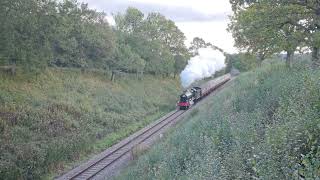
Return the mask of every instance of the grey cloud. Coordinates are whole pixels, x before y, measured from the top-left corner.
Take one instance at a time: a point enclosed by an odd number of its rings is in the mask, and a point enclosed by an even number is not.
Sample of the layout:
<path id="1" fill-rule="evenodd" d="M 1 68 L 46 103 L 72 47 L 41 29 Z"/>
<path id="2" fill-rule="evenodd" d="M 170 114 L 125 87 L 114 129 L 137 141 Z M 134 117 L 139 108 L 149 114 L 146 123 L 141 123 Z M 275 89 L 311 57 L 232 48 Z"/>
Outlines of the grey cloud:
<path id="1" fill-rule="evenodd" d="M 224 13 L 219 14 L 215 14 L 209 15 L 199 12 L 193 10 L 192 8 L 184 7 L 167 6 L 159 5 L 148 3 L 141 3 L 126 1 L 119 1 L 113 0 L 109 1 L 89 0 L 81 0 L 84 2 L 88 3 L 90 7 L 94 8 L 98 10 L 103 11 L 109 14 L 114 13 L 120 12 L 124 12 L 129 6 L 138 8 L 140 10 L 145 13 L 155 12 L 159 12 L 175 22 L 200 21 L 223 21 L 227 19 L 227 15 L 223 14 Z"/>

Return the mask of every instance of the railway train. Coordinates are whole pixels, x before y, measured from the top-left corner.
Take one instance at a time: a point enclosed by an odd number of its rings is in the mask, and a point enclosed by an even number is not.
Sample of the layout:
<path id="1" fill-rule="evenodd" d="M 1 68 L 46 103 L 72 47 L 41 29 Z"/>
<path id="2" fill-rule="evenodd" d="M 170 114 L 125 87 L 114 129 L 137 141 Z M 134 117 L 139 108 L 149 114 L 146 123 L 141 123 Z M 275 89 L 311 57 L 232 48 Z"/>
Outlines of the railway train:
<path id="1" fill-rule="evenodd" d="M 227 75 L 224 75 L 215 79 L 209 81 L 200 86 L 194 87 L 193 87 L 190 89 L 185 90 L 180 96 L 180 100 L 179 100 L 178 104 L 177 104 L 180 110 L 185 110 L 189 109 L 192 105 L 196 103 L 216 89 L 231 79 L 231 75 L 229 74 L 225 74 Z"/>

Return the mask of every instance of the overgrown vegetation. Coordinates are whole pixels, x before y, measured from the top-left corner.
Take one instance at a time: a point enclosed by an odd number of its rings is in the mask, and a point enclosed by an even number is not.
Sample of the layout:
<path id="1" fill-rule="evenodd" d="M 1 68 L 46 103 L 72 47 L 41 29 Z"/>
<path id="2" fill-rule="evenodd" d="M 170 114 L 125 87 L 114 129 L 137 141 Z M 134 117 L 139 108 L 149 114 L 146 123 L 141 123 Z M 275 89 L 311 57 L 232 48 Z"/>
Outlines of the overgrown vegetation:
<path id="1" fill-rule="evenodd" d="M 143 156 L 122 174 L 118 179 L 302 179 L 315 179 L 320 177 L 320 97 L 320 71 L 308 68 L 306 64 L 295 64 L 293 68 L 289 69 L 277 61 L 267 61 L 263 67 L 241 75 L 215 96 L 210 98 L 209 102 L 198 110 L 188 121 L 176 128 L 166 140 L 153 148 L 147 155 Z"/>
<path id="2" fill-rule="evenodd" d="M 110 82 L 110 76 L 103 71 L 89 72 L 82 72 L 78 69 L 49 69 L 37 76 L 18 75 L 14 77 L 1 74 L 0 83 L 0 179 L 42 179 L 49 172 L 56 172 L 65 168 L 65 163 L 81 159 L 86 155 L 106 148 L 154 120 L 175 108 L 176 99 L 180 91 L 180 85 L 178 81 L 170 78 L 147 76 L 140 80 L 129 75 L 123 77 L 115 83 Z"/>

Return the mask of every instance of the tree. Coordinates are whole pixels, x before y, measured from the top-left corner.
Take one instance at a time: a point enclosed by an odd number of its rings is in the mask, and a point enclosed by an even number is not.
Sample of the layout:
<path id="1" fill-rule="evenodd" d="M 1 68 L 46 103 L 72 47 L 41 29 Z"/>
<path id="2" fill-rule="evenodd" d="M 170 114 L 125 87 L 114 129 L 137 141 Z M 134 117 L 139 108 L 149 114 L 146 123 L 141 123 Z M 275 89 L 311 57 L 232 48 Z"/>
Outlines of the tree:
<path id="1" fill-rule="evenodd" d="M 283 6 L 272 3 L 268 1 L 264 1 L 259 3 L 253 3 L 244 9 L 238 9 L 232 19 L 229 29 L 233 34 L 237 47 L 252 53 L 257 54 L 261 62 L 265 57 L 284 50 L 287 52 L 287 65 L 290 66 L 294 52 L 304 39 L 302 31 L 288 23 L 290 21 L 295 22 L 299 21 L 299 16 L 292 16 L 294 11 L 300 10 L 298 7 L 292 6 L 283 7 Z"/>
<path id="2" fill-rule="evenodd" d="M 80 42 L 82 42 L 81 46 L 83 47 L 83 52 L 87 61 L 88 67 L 101 68 L 101 67 L 105 68 L 108 62 L 107 62 L 110 58 L 114 52 L 115 48 L 115 33 L 111 30 L 110 26 L 105 18 L 106 15 L 104 13 L 100 13 L 93 10 L 88 9 L 87 4 L 82 4 L 81 7 L 82 14 L 83 22 L 82 36 Z"/>
<path id="3" fill-rule="evenodd" d="M 69 30 L 70 30 L 66 35 L 75 39 L 76 43 L 76 48 L 72 50 L 73 58 L 79 60 L 72 65 L 76 67 L 99 68 L 107 69 L 108 63 L 113 55 L 115 51 L 116 46 L 116 42 L 115 35 L 109 24 L 106 19 L 106 14 L 102 12 L 98 12 L 94 10 L 88 8 L 88 4 L 79 4 L 75 1 L 71 1 L 71 7 L 75 7 L 68 12 L 68 7 L 61 18 L 61 23 L 65 19 L 72 25 Z M 62 29 L 67 28 L 65 23 L 62 23 Z M 63 2 L 67 4 L 67 1 Z"/>
<path id="4" fill-rule="evenodd" d="M 53 43 L 54 57 L 51 63 L 53 65 L 67 67 L 105 68 L 108 62 L 107 62 L 113 53 L 115 48 L 115 42 L 114 35 L 110 27 L 105 18 L 105 14 L 94 11 L 89 9 L 87 4 L 83 4 L 79 5 L 76 1 L 65 1 L 59 4 L 59 12 L 57 15 L 56 32 L 56 36 Z"/>
<path id="5" fill-rule="evenodd" d="M 57 2 L 53 0 L 44 0 L 40 1 L 36 0 L 11 0 L 2 0 L 0 6 L 0 16 L 1 20 L 0 33 L 0 50 L 1 64 L 15 66 L 30 72 L 38 72 L 49 65 L 53 66 L 68 67 L 86 67 L 101 68 L 106 66 L 108 60 L 114 52 L 115 42 L 113 33 L 105 18 L 105 14 L 89 9 L 87 4 L 80 4 L 75 0 L 66 0 Z"/>
<path id="6" fill-rule="evenodd" d="M 159 13 L 150 13 L 147 17 L 145 21 L 145 22 L 140 30 L 143 34 L 145 34 L 146 39 L 151 40 L 149 41 L 154 41 L 156 40 L 160 42 L 169 49 L 173 56 L 174 55 L 184 55 L 188 52 L 184 42 L 186 38 L 182 31 L 177 27 L 173 21 L 167 19 L 162 15 Z"/>
<path id="7" fill-rule="evenodd" d="M 130 46 L 122 44 L 119 44 L 117 49 L 116 52 L 115 60 L 113 63 L 112 67 L 115 67 L 112 69 L 120 70 L 124 72 L 131 73 L 142 73 L 144 69 L 145 63 L 145 61 L 137 54 L 132 51 Z"/>
<path id="8" fill-rule="evenodd" d="M 148 42 L 146 45 L 148 46 L 144 46 L 143 50 L 144 52 L 142 58 L 146 60 L 145 72 L 156 75 L 166 75 L 170 74 L 174 72 L 174 58 L 171 53 L 169 49 L 162 45 L 161 42 L 157 41 L 151 41 L 153 42 Z"/>
<path id="9" fill-rule="evenodd" d="M 116 21 L 116 25 L 118 32 L 118 43 L 123 44 L 130 46 L 130 50 L 134 53 L 138 55 L 146 62 L 144 71 L 152 74 L 167 75 L 174 73 L 175 69 L 175 61 L 174 56 L 179 55 L 186 57 L 188 56 L 188 51 L 184 44 L 185 36 L 178 28 L 173 21 L 167 19 L 162 15 L 158 13 L 150 13 L 144 20 L 144 15 L 139 10 L 132 8 L 128 8 L 125 14 L 117 14 L 115 17 Z"/>
<path id="10" fill-rule="evenodd" d="M 283 1 L 271 0 L 234 0 L 229 0 L 232 5 L 234 13 L 234 17 L 236 17 L 242 12 L 253 6 L 260 5 L 269 4 L 269 6 L 275 6 L 278 13 L 271 12 L 267 19 L 272 20 L 285 19 L 285 21 L 282 21 L 283 26 L 280 29 L 283 27 L 288 28 L 288 26 L 292 26 L 288 29 L 294 30 L 291 37 L 295 37 L 297 42 L 299 41 L 304 43 L 299 46 L 309 46 L 312 51 L 312 59 L 314 68 L 320 66 L 319 52 L 320 42 L 320 35 L 319 30 L 320 26 L 320 2 L 316 0 L 305 1 L 297 0 L 287 0 Z M 295 34 L 298 30 L 300 33 Z"/>
<path id="11" fill-rule="evenodd" d="M 185 67 L 187 63 L 187 59 L 183 56 L 181 55 L 177 55 L 173 58 L 175 59 L 174 70 L 174 78 L 175 78 L 177 74 L 181 73 Z"/>
<path id="12" fill-rule="evenodd" d="M 276 51 L 274 47 L 272 38 L 274 33 L 270 29 L 262 28 L 264 21 L 264 17 L 256 15 L 260 12 L 259 7 L 251 7 L 246 10 L 238 11 L 232 18 L 231 24 L 229 24 L 229 31 L 231 31 L 235 40 L 235 44 L 240 50 L 244 50 L 251 53 L 256 54 L 261 58 L 261 61 L 268 55 Z"/>
<path id="13" fill-rule="evenodd" d="M 208 46 L 212 46 L 211 45 L 210 43 L 206 43 L 205 40 L 201 39 L 203 38 L 195 37 L 191 43 L 191 45 L 189 49 L 190 53 L 194 56 L 198 55 L 198 50 L 201 48 L 207 48 Z"/>
<path id="14" fill-rule="evenodd" d="M 289 21 L 290 24 L 304 31 L 305 35 L 306 43 L 306 45 L 308 45 L 312 51 L 312 58 L 313 66 L 319 68 L 320 66 L 319 50 L 320 46 L 320 1 L 316 0 L 301 1 L 302 0 L 286 0 L 280 3 L 284 7 L 293 6 L 297 7 L 298 10 L 295 11 L 290 13 L 290 16 L 294 16 L 298 14 L 299 16 L 299 21 Z"/>
<path id="15" fill-rule="evenodd" d="M 49 42 L 53 32 L 50 23 L 52 20 L 51 15 L 54 10 L 55 3 L 48 0 L 45 0 L 40 3 L 35 0 L 2 0 L 0 7 L 0 19 L 1 17 L 0 36 L 0 52 L 3 65 L 12 65 L 21 67 L 24 71 L 35 72 L 40 69 L 44 69 L 48 62 L 51 56 L 51 47 Z"/>
<path id="16" fill-rule="evenodd" d="M 248 71 L 257 67 L 258 64 L 257 63 L 256 57 L 251 54 L 247 53 L 240 53 L 238 54 L 234 54 L 230 55 L 230 57 L 232 60 L 232 67 L 236 68 L 237 69 L 242 72 Z"/>
<path id="17" fill-rule="evenodd" d="M 117 30 L 122 31 L 120 32 L 132 33 L 136 31 L 141 25 L 144 18 L 144 14 L 136 8 L 130 7 L 126 10 L 125 14 L 118 13 L 118 14 L 114 16 L 115 21 Z"/>

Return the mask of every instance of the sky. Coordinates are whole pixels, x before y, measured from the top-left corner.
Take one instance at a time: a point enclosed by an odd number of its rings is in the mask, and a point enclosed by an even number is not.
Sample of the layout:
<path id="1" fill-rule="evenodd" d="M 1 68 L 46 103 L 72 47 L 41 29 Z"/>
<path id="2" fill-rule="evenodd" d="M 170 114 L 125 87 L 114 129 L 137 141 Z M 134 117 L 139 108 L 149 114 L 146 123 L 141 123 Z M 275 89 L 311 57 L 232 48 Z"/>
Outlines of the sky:
<path id="1" fill-rule="evenodd" d="M 81 2 L 88 3 L 89 7 L 99 11 L 103 11 L 108 14 L 108 20 L 110 24 L 114 24 L 114 20 L 112 18 L 112 14 L 115 14 L 119 12 L 124 12 L 129 6 L 137 8 L 146 14 L 150 12 L 159 12 L 175 22 L 178 27 L 187 36 L 186 44 L 188 47 L 194 37 L 198 37 L 203 38 L 206 42 L 210 42 L 230 53 L 237 52 L 233 45 L 234 43 L 232 36 L 226 29 L 229 21 L 228 15 L 232 15 L 231 6 L 228 0 L 78 0 Z"/>

